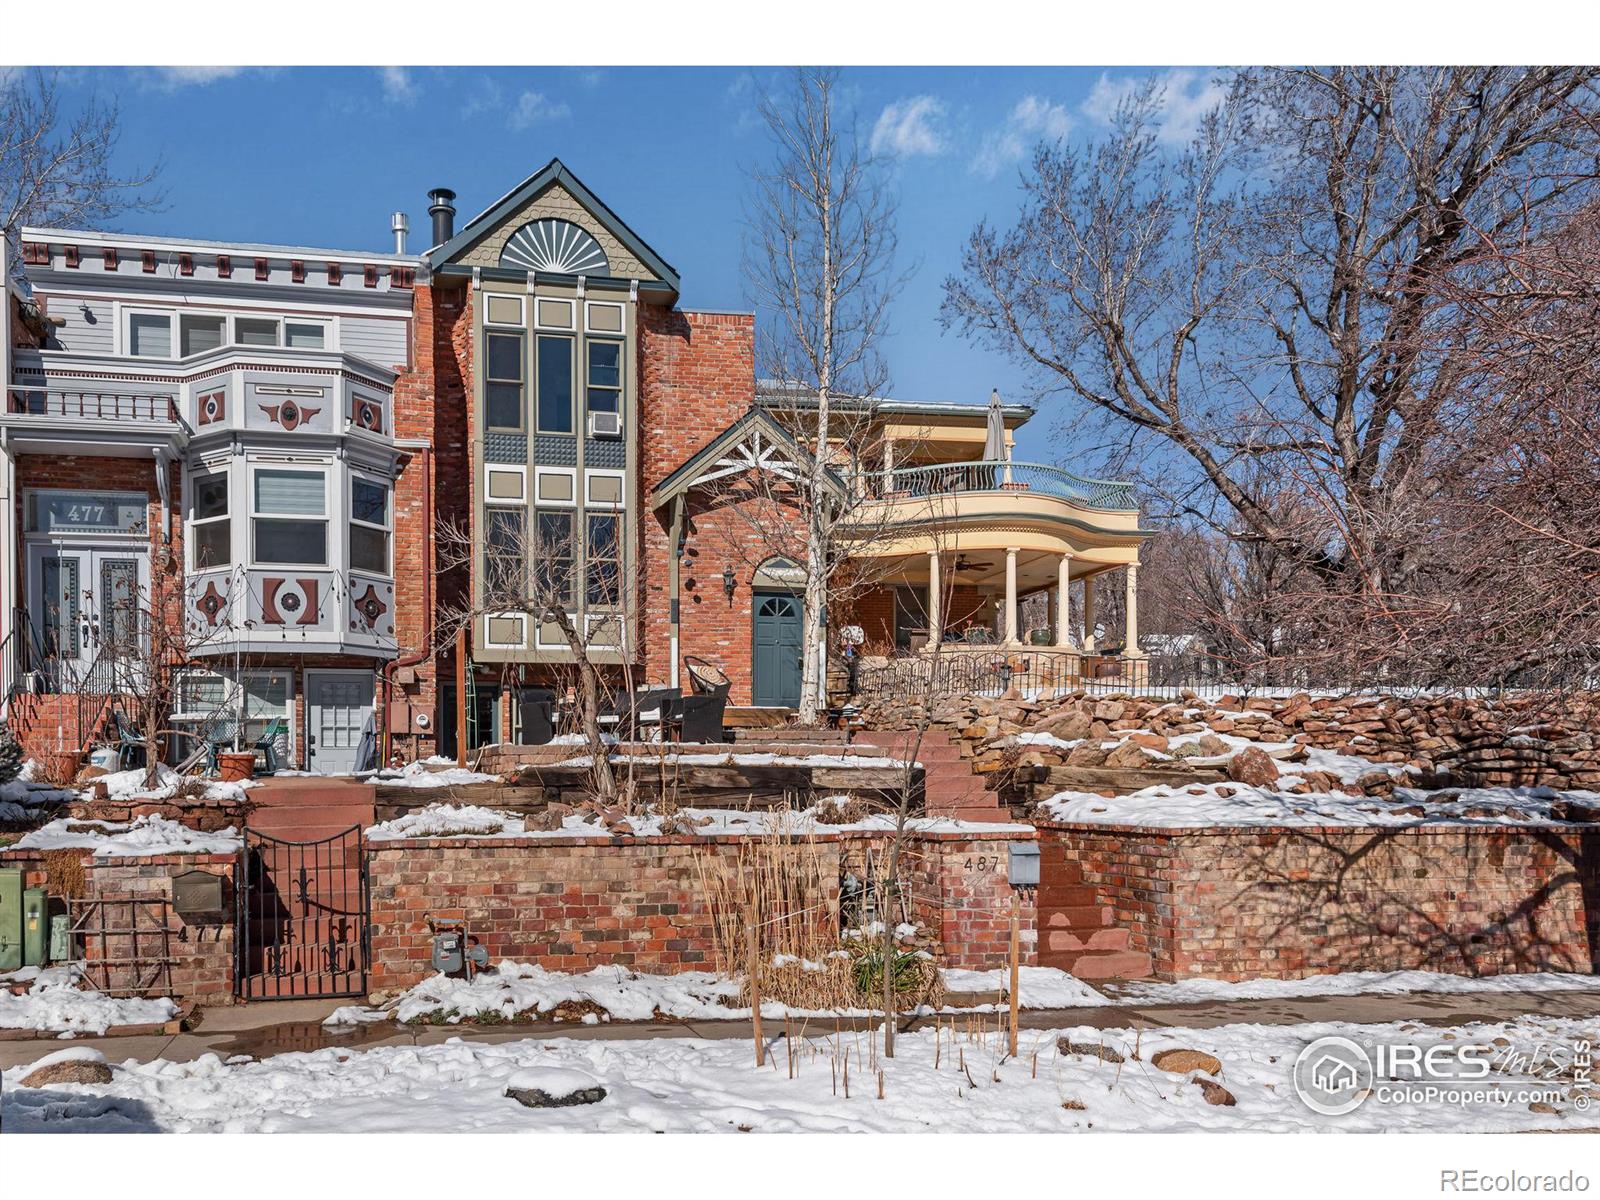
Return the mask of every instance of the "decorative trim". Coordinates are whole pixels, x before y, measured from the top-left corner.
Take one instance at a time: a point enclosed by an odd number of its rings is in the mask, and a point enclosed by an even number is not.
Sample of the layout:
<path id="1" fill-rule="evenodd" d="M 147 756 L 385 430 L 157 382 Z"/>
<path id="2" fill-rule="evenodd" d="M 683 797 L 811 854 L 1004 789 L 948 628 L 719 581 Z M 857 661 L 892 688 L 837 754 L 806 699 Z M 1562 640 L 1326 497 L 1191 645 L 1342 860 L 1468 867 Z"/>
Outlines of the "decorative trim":
<path id="1" fill-rule="evenodd" d="M 216 258 L 216 269 L 218 277 L 225 279 L 231 277 L 232 272 L 231 255 L 219 254 Z"/>
<path id="2" fill-rule="evenodd" d="M 74 244 L 68 244 L 63 247 L 65 266 L 70 269 L 77 269 L 80 265 L 80 256 L 79 247 Z"/>

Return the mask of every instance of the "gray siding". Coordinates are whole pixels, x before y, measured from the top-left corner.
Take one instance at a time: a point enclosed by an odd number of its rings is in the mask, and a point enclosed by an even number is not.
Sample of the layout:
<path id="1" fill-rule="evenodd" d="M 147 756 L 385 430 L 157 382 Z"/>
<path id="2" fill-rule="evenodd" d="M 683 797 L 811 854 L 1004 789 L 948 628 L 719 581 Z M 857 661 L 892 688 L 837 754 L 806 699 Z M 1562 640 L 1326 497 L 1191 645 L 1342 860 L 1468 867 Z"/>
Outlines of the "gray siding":
<path id="1" fill-rule="evenodd" d="M 61 349 L 81 353 L 112 354 L 115 347 L 115 333 L 112 301 L 108 298 L 48 297 L 48 313 L 53 318 L 60 318 L 65 322 L 56 332 L 56 341 Z"/>
<path id="2" fill-rule="evenodd" d="M 408 322 L 403 320 L 368 318 L 345 316 L 341 318 L 340 338 L 343 350 L 385 367 L 405 367 L 408 361 Z"/>

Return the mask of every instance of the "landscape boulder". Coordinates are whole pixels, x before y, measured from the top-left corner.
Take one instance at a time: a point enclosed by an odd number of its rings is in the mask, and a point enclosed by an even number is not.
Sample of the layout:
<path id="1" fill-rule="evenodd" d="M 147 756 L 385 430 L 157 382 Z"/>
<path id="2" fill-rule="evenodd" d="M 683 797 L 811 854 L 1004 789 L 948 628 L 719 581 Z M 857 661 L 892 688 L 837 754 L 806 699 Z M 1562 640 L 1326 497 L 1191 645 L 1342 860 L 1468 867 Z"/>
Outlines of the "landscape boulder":
<path id="1" fill-rule="evenodd" d="M 1238 783 L 1260 788 L 1270 787 L 1278 778 L 1279 772 L 1276 763 L 1262 750 L 1255 746 L 1248 746 L 1236 754 L 1226 763 L 1226 771 L 1230 779 Z"/>
<path id="2" fill-rule="evenodd" d="M 565 1068 L 544 1067 L 517 1072 L 508 1080 L 505 1095 L 530 1108 L 554 1108 L 594 1104 L 604 1100 L 608 1092 L 594 1078 L 581 1071 Z"/>
<path id="3" fill-rule="evenodd" d="M 1187 1074 L 1194 1071 L 1201 1071 L 1214 1076 L 1219 1075 L 1221 1071 L 1221 1063 L 1216 1057 L 1206 1052 L 1190 1049 L 1169 1049 L 1158 1052 L 1152 1056 L 1151 1063 L 1158 1069 L 1178 1074 Z"/>
<path id="4" fill-rule="evenodd" d="M 41 1059 L 21 1081 L 22 1086 L 37 1088 L 66 1084 L 93 1085 L 110 1083 L 113 1077 L 112 1070 L 99 1052 L 85 1047 L 58 1052 Z"/>

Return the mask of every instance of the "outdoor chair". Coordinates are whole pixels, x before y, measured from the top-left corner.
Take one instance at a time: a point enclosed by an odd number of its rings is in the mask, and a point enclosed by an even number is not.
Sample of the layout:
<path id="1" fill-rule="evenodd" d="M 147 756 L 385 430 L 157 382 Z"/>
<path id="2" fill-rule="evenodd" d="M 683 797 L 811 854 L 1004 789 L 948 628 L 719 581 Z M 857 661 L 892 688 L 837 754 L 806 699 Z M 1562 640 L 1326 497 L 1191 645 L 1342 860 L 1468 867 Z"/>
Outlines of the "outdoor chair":
<path id="1" fill-rule="evenodd" d="M 524 688 L 519 693 L 519 745 L 546 745 L 554 739 L 553 713 L 555 697 L 552 690 L 541 688 Z"/>
<path id="2" fill-rule="evenodd" d="M 283 718 L 276 718 L 268 724 L 254 744 L 253 749 L 261 755 L 261 768 L 260 773 L 269 775 L 276 774 L 281 767 L 277 751 L 277 740 L 287 734 L 287 721 Z"/>
<path id="3" fill-rule="evenodd" d="M 663 721 L 667 714 L 668 706 L 680 696 L 680 688 L 649 688 L 641 691 L 620 693 L 615 704 L 615 732 L 618 739 L 624 741 L 637 741 L 639 737 L 639 727 L 642 721 Z"/>
<path id="4" fill-rule="evenodd" d="M 665 720 L 676 734 L 678 742 L 715 743 L 724 741 L 723 719 L 728 698 L 725 693 L 683 696 L 674 699 L 665 715 Z"/>
<path id="5" fill-rule="evenodd" d="M 697 695 L 720 695 L 726 697 L 731 689 L 731 680 L 721 668 L 700 657 L 694 656 L 685 656 L 683 660 L 694 691 Z"/>
<path id="6" fill-rule="evenodd" d="M 120 707 L 113 707 L 111 713 L 113 721 L 113 728 L 117 738 L 116 754 L 117 769 L 121 772 L 146 765 L 146 750 L 143 739 L 133 727 Z"/>

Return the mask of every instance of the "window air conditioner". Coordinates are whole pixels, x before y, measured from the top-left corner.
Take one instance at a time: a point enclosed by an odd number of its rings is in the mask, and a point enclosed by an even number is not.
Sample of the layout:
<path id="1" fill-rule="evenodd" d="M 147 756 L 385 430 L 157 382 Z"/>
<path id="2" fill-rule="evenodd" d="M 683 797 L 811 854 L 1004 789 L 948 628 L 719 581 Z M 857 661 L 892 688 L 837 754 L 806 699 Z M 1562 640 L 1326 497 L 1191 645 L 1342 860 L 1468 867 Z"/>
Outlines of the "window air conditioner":
<path id="1" fill-rule="evenodd" d="M 589 413 L 588 420 L 588 432 L 591 437 L 620 437 L 622 433 L 622 416 L 618 413 L 598 411 Z"/>

